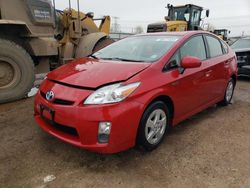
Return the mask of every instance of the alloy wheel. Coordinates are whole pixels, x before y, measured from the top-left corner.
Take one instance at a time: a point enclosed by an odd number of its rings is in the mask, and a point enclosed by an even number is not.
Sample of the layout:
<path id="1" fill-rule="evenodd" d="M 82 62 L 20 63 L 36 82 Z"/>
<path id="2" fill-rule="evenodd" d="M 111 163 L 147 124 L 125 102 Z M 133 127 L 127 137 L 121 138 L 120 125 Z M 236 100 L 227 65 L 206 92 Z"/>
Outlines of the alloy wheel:
<path id="1" fill-rule="evenodd" d="M 151 144 L 156 144 L 160 141 L 164 134 L 166 129 L 167 121 L 167 116 L 165 112 L 161 109 L 156 109 L 150 114 L 148 119 L 147 120 L 145 128 L 145 136 L 147 141 Z"/>
<path id="2" fill-rule="evenodd" d="M 231 80 L 228 84 L 226 92 L 226 97 L 227 103 L 228 101 L 229 103 L 232 98 L 234 87 L 233 81 Z"/>

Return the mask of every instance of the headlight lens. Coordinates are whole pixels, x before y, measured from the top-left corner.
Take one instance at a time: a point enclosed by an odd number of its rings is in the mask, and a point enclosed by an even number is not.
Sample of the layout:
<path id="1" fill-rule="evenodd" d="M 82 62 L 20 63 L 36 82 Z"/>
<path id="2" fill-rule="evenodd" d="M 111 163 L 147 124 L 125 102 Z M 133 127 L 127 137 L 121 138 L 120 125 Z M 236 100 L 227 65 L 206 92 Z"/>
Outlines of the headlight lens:
<path id="1" fill-rule="evenodd" d="M 101 104 L 116 103 L 121 101 L 125 99 L 134 92 L 136 88 L 140 85 L 140 82 L 135 82 L 137 83 L 127 84 L 129 85 L 124 85 L 120 83 L 107 86 L 103 87 L 99 89 L 93 93 L 85 100 L 84 104 Z"/>

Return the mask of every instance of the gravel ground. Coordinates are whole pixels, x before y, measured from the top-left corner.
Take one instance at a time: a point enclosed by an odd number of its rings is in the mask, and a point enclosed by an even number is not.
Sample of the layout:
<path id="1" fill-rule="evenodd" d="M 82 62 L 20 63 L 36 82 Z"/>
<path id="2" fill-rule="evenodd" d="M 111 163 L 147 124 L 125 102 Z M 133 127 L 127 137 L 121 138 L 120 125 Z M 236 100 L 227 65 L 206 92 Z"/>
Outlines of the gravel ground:
<path id="1" fill-rule="evenodd" d="M 8 104 L 0 105 L 0 187 L 110 187 L 221 187 L 250 187 L 250 79 L 239 80 L 235 94 L 233 104 L 227 107 L 218 107 L 214 106 L 183 122 L 172 130 L 158 149 L 150 153 L 146 153 L 133 149 L 114 155 L 102 155 L 89 152 L 72 146 L 60 141 L 44 132 L 37 126 L 33 118 L 33 98 L 28 99 Z"/>

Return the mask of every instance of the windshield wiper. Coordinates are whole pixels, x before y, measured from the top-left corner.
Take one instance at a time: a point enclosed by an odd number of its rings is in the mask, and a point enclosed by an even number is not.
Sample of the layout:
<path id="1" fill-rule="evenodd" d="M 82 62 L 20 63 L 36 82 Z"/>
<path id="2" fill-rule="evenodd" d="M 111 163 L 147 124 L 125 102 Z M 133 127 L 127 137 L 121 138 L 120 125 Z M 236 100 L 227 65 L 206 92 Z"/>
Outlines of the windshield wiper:
<path id="1" fill-rule="evenodd" d="M 86 57 L 91 57 L 95 59 L 99 59 L 99 58 L 92 54 L 91 54 Z"/>
<path id="2" fill-rule="evenodd" d="M 117 57 L 113 57 L 111 58 L 102 58 L 100 59 L 107 60 L 116 60 L 120 61 L 133 62 L 145 62 L 141 60 L 136 60 L 123 58 Z"/>

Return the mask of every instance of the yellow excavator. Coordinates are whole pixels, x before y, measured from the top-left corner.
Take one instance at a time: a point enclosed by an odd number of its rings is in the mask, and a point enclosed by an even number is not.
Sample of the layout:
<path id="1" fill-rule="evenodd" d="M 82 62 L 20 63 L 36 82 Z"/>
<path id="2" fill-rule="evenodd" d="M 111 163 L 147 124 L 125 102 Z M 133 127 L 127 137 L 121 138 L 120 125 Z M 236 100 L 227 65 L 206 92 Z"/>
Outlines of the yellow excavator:
<path id="1" fill-rule="evenodd" d="M 201 30 L 201 21 L 205 18 L 202 18 L 202 14 L 204 10 L 207 18 L 208 16 L 209 18 L 209 10 L 203 8 L 199 6 L 191 4 L 188 4 L 180 6 L 175 6 L 168 4 L 166 8 L 168 9 L 168 16 L 165 17 L 165 21 L 154 23 L 148 25 L 147 30 L 148 33 L 155 32 L 173 32 L 178 31 L 197 30 Z"/>
<path id="2" fill-rule="evenodd" d="M 57 10 L 55 4 L 55 0 L 29 0 L 0 0 L 0 103 L 8 102 L 22 98 L 29 92 L 33 85 L 36 73 L 40 73 L 47 72 L 73 59 L 87 56 L 113 42 L 108 36 L 110 29 L 110 16 L 105 16 L 95 20 L 93 12 L 85 14 L 79 10 L 79 0 L 77 1 L 78 5 L 78 10 L 71 9 L 71 4 L 69 0 L 69 7 L 63 11 Z M 99 26 L 95 23 L 97 21 L 101 22 Z"/>

